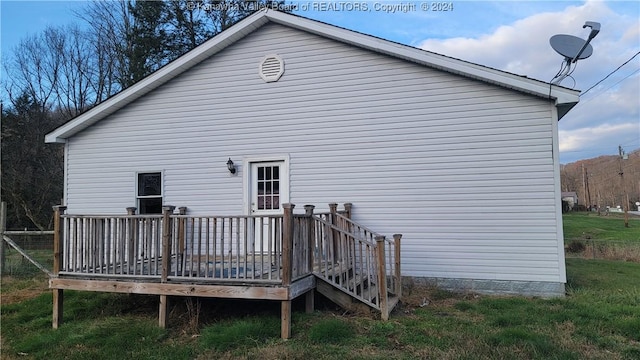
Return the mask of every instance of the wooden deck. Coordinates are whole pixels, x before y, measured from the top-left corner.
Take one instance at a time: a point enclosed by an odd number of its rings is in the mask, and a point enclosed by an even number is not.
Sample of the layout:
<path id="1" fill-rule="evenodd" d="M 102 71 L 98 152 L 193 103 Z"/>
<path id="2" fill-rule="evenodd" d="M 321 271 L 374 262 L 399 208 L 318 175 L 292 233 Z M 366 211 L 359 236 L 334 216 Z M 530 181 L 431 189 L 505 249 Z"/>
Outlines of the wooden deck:
<path id="1" fill-rule="evenodd" d="M 284 214 L 272 216 L 189 216 L 185 207 L 174 213 L 175 206 L 164 206 L 162 215 L 135 215 L 135 209 L 129 208 L 127 215 L 67 215 L 63 206 L 54 207 L 54 274 L 50 281 L 54 302 L 53 327 L 57 328 L 62 323 L 63 307 L 63 291 L 69 289 L 78 290 L 160 295 L 159 324 L 167 327 L 167 296 L 187 296 L 273 300 L 282 302 L 281 337 L 291 337 L 291 301 L 305 294 L 307 311 L 313 311 L 314 289 L 318 290 L 342 306 L 349 308 L 352 301 L 377 309 L 385 320 L 401 294 L 400 277 L 400 235 L 394 235 L 394 240 L 390 241 L 350 220 L 351 205 L 346 203 L 344 211 L 338 213 L 336 204 L 330 204 L 330 213 L 313 214 L 314 206 L 306 205 L 304 214 L 293 214 L 294 204 L 283 204 Z"/>

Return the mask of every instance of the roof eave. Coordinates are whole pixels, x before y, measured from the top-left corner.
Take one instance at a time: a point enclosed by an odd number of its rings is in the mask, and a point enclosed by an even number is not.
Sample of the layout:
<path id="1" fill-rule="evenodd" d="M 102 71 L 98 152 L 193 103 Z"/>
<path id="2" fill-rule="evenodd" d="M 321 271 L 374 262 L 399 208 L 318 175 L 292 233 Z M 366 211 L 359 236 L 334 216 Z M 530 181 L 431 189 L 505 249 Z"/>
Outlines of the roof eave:
<path id="1" fill-rule="evenodd" d="M 552 100 L 558 108 L 559 118 L 563 116 L 579 102 L 579 91 L 568 89 L 541 81 L 506 72 L 431 52 L 352 31 L 301 17 L 293 17 L 287 14 L 272 11 L 265 14 L 271 21 L 321 35 L 336 40 L 373 51 L 392 56 L 444 71 L 480 80 Z"/>

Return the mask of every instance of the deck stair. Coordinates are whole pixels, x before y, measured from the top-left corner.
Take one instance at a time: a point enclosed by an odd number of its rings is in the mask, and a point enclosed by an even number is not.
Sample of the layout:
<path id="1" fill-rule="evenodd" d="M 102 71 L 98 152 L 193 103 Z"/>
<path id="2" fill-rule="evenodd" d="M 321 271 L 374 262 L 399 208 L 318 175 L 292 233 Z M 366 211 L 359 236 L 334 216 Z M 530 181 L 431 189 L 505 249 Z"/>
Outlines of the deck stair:
<path id="1" fill-rule="evenodd" d="M 394 239 L 390 240 L 352 221 L 349 216 L 350 211 L 340 214 L 335 211 L 335 207 L 331 207 L 331 213 L 311 215 L 314 223 L 315 247 L 319 253 L 315 254 L 313 272 L 317 279 L 317 291 L 346 310 L 360 312 L 374 310 L 380 313 L 382 319 L 386 320 L 393 309 L 398 303 L 401 295 L 400 258 L 400 234 L 394 235 Z"/>
<path id="2" fill-rule="evenodd" d="M 327 298 L 346 310 L 354 312 L 368 312 L 372 310 L 381 311 L 379 304 L 379 287 L 367 277 L 360 274 L 355 274 L 351 271 L 343 274 L 335 279 L 331 276 L 319 276 L 316 285 L 316 290 Z M 389 292 L 387 301 L 388 311 L 387 317 L 398 303 L 400 299 L 398 295 Z"/>

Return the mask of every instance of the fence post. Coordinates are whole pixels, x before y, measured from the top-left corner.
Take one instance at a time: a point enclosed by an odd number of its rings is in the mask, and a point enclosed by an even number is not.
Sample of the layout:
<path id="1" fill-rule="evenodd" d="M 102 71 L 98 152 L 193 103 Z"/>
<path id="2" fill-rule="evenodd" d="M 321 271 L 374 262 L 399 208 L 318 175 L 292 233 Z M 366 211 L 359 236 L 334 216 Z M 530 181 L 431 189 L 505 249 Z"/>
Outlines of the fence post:
<path id="1" fill-rule="evenodd" d="M 5 253 L 6 248 L 4 238 L 4 233 L 6 229 L 6 213 L 7 209 L 6 206 L 6 202 L 0 202 L 0 276 L 4 275 L 5 269 L 6 254 Z"/>
<path id="2" fill-rule="evenodd" d="M 394 245 L 395 267 L 395 279 L 396 277 L 395 290 L 396 295 L 399 299 L 402 295 L 402 285 L 401 262 L 401 242 L 402 234 L 393 234 L 394 241 Z"/>
<path id="3" fill-rule="evenodd" d="M 389 318 L 388 304 L 387 283 L 386 274 L 385 251 L 385 237 L 379 235 L 375 237 L 376 245 L 377 264 L 378 286 L 378 294 L 382 320 L 388 320 Z"/>
<path id="4" fill-rule="evenodd" d="M 67 208 L 66 206 L 59 205 L 53 207 L 54 211 L 54 223 L 53 221 L 54 229 L 54 253 L 53 272 L 54 276 L 58 276 L 63 260 L 61 253 L 62 241 L 64 234 L 64 226 L 61 226 L 61 216 Z M 52 322 L 52 327 L 55 329 L 59 328 L 63 321 L 63 306 L 64 302 L 63 289 L 54 288 L 52 291 L 53 309 Z"/>
<path id="5" fill-rule="evenodd" d="M 282 248 L 282 270 L 283 268 L 282 281 L 284 286 L 289 286 L 292 281 L 292 267 L 293 245 L 294 228 L 293 209 L 295 205 L 290 203 L 282 204 L 284 210 L 283 221 Z M 288 299 L 281 302 L 281 336 L 284 340 L 290 338 L 291 334 L 291 322 L 292 300 Z"/>

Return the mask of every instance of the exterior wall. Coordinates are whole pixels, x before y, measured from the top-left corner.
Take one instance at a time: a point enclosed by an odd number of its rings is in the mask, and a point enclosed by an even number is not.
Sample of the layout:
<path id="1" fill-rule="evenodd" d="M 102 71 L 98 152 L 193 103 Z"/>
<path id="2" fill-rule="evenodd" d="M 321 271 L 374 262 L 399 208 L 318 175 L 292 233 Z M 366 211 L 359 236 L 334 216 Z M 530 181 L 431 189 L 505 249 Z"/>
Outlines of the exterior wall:
<path id="1" fill-rule="evenodd" d="M 229 157 L 238 165 L 250 157 L 272 158 L 289 156 L 290 200 L 301 213 L 303 204 L 314 204 L 325 211 L 329 202 L 353 202 L 354 219 L 385 235 L 403 233 L 402 274 L 417 277 L 565 283 L 561 223 L 558 219 L 560 199 L 557 172 L 556 114 L 552 102 L 364 50 L 271 23 L 100 122 L 67 140 L 66 199 L 69 213 L 124 213 L 127 206 L 135 206 L 135 177 L 137 171 L 163 171 L 164 203 L 188 207 L 190 214 L 245 214 L 248 208 L 243 192 L 244 165 L 232 176 L 225 167 Z M 278 53 L 285 61 L 285 73 L 278 82 L 266 83 L 258 76 L 258 63 L 266 54 Z"/>

